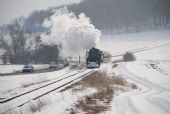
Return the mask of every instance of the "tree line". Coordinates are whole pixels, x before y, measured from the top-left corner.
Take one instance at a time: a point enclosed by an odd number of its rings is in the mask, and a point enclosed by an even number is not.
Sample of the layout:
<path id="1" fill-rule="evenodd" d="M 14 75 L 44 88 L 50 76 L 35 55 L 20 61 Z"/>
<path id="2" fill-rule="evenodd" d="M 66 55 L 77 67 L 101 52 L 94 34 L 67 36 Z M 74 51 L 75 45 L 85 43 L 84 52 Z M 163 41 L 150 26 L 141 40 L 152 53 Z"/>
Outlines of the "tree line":
<path id="1" fill-rule="evenodd" d="M 165 29 L 169 29 L 170 27 L 170 0 L 85 0 L 79 4 L 75 4 L 68 6 L 68 9 L 72 11 L 77 15 L 81 13 L 82 12 L 86 14 L 86 16 L 90 18 L 95 27 L 101 30 L 102 32 L 114 34 L 132 32 L 139 32 L 153 30 Z"/>
<path id="2" fill-rule="evenodd" d="M 4 50 L 4 52 L 1 57 L 2 60 L 4 64 L 10 63 L 11 64 L 17 64 L 40 63 L 48 63 L 52 61 L 57 63 L 59 54 L 59 49 L 58 45 L 45 45 L 41 43 L 40 34 L 35 32 L 32 32 L 26 29 L 21 22 L 22 22 L 22 19 L 16 19 L 11 23 L 6 26 L 6 34 L 1 34 L 0 39 L 0 49 Z"/>

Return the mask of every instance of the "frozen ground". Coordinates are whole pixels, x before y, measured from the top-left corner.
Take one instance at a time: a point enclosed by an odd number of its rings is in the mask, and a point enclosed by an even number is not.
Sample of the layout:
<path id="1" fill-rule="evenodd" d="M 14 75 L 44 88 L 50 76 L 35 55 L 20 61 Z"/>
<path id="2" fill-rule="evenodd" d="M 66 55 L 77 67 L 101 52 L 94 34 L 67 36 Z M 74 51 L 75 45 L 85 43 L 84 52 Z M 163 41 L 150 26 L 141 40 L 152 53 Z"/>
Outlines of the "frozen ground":
<path id="1" fill-rule="evenodd" d="M 143 91 L 132 93 L 123 94 L 114 99 L 112 103 L 112 111 L 116 114 L 169 114 L 170 112 L 170 103 L 169 105 L 170 99 L 170 78 L 168 72 L 162 72 L 164 71 L 159 72 L 159 70 L 152 68 L 150 62 L 146 61 L 135 61 L 137 62 L 122 63 L 119 65 L 117 69 L 120 74 L 120 75 L 129 80 L 131 80 L 135 82 L 141 86 L 142 90 Z M 160 62 L 161 65 L 164 65 L 164 61 L 163 63 Z M 161 69 L 165 71 L 167 70 L 165 69 Z M 169 63 L 169 67 L 170 69 L 170 65 Z"/>
<path id="2" fill-rule="evenodd" d="M 144 54 L 147 52 L 140 52 L 137 57 L 139 57 L 136 59 L 141 59 L 145 60 L 148 59 L 155 60 L 159 59 L 168 60 L 170 56 L 170 53 L 167 53 L 168 49 L 169 49 L 169 45 L 166 44 L 169 44 L 170 42 L 170 30 L 163 30 L 161 31 L 155 31 L 140 33 L 121 34 L 119 35 L 102 35 L 100 45 L 98 45 L 99 48 L 106 51 L 111 52 L 113 56 L 114 55 L 122 54 L 128 51 L 134 51 L 141 50 L 147 48 L 158 47 L 163 45 L 167 45 L 157 49 L 151 50 L 152 54 Z M 151 53 L 149 49 L 147 53 Z"/>
<path id="3" fill-rule="evenodd" d="M 51 91 L 54 89 L 59 87 L 67 83 L 70 83 L 71 85 L 70 81 L 73 83 L 80 77 L 91 71 L 92 70 L 72 70 L 68 67 L 66 68 L 61 70 L 48 73 L 30 74 L 24 75 L 8 76 L 0 77 L 0 101 L 2 102 L 7 99 L 12 99 L 10 98 L 16 97 L 15 99 L 7 102 L 0 105 L 0 113 L 5 112 L 13 108 L 16 109 L 11 111 L 16 111 L 15 113 L 20 113 L 17 111 L 17 106 L 22 105 L 20 104 L 27 103 L 23 106 L 29 107 L 29 106 L 33 102 L 30 102 L 26 103 L 31 99 L 38 98 L 36 97 L 43 95 L 41 94 L 46 94 L 46 92 Z M 44 101 L 47 102 L 49 102 L 51 98 L 49 99 L 49 96 L 53 97 L 57 97 L 59 95 L 52 94 L 56 92 L 60 95 L 60 94 L 57 92 L 61 90 L 57 89 L 57 91 L 55 91 L 52 93 L 45 95 L 44 96 L 41 100 L 47 97 L 48 97 L 48 99 Z M 20 97 L 17 97 L 16 96 L 20 95 L 33 90 L 37 88 L 40 88 L 41 89 L 37 89 L 37 91 L 30 92 Z M 26 111 L 25 111 L 22 113 L 30 113 Z M 12 112 L 10 111 L 6 113 L 10 113 Z M 44 85 L 48 85 L 49 86 L 44 86 Z M 63 87 L 59 88 L 62 89 L 63 89 Z M 30 111 L 29 108 L 28 111 Z M 42 88 L 39 87 L 44 87 Z"/>
<path id="4" fill-rule="evenodd" d="M 103 41 L 99 46 L 99 47 L 114 54 L 125 52 L 130 50 L 134 50 L 141 49 L 145 48 L 146 50 L 135 54 L 138 60 L 134 62 L 123 63 L 119 63 L 118 68 L 112 68 L 112 65 L 108 64 L 101 66 L 100 70 L 108 72 L 108 74 L 113 74 L 120 75 L 129 81 L 137 84 L 141 91 L 136 91 L 124 93 L 119 94 L 113 98 L 110 109 L 103 113 L 112 114 L 170 114 L 170 74 L 169 75 L 170 68 L 170 60 L 169 62 L 170 55 L 169 53 L 170 45 L 168 44 L 170 40 L 170 30 L 165 30 L 163 31 L 150 32 L 144 33 L 139 33 L 122 35 L 102 36 L 107 39 Z M 48 108 L 41 112 L 38 112 L 38 114 L 44 114 L 48 112 L 52 114 L 58 111 L 62 114 L 65 114 L 69 112 L 64 112 L 60 110 L 62 106 L 58 108 L 57 104 L 49 108 Z M 66 100 L 58 103 L 62 103 L 63 107 L 69 107 L 73 104 L 72 100 L 64 99 Z M 72 97 L 75 101 L 82 98 L 80 96 L 74 99 L 72 95 Z M 68 103 L 66 106 L 66 102 Z M 63 110 L 66 108 L 62 109 Z"/>
<path id="5" fill-rule="evenodd" d="M 19 88 L 23 86 L 24 84 L 28 84 L 35 83 L 40 82 L 38 83 L 45 81 L 51 80 L 57 78 L 58 78 L 63 75 L 67 73 L 67 72 L 71 72 L 70 71 L 68 67 L 67 68 L 57 71 L 56 71 L 49 73 L 44 73 L 34 74 L 30 74 L 24 75 L 26 74 L 20 75 L 6 76 L 0 77 L 0 91 L 2 92 L 11 90 L 15 88 Z"/>
<path id="6" fill-rule="evenodd" d="M 120 93 L 114 96 L 112 100 L 110 109 L 102 113 L 111 114 L 170 114 L 170 52 L 169 54 L 170 45 L 168 44 L 170 41 L 170 30 L 164 30 L 162 31 L 155 31 L 143 33 L 126 34 L 118 35 L 102 35 L 102 42 L 97 46 L 104 50 L 109 51 L 114 55 L 123 53 L 127 51 L 144 50 L 140 52 L 134 53 L 137 58 L 137 61 L 131 62 L 121 63 L 114 69 L 111 64 L 105 64 L 101 66 L 100 70 L 113 74 L 119 75 L 131 82 L 136 83 L 141 91 L 137 91 L 122 93 Z M 69 108 L 78 100 L 84 96 L 96 92 L 96 90 L 86 88 L 80 93 L 71 93 L 70 91 L 60 92 L 56 91 L 38 100 L 44 101 L 48 104 L 35 113 L 38 114 L 65 114 L 70 113 L 66 110 Z M 5 91 L 11 90 L 15 92 L 20 90 L 24 83 L 29 83 L 36 82 L 42 80 L 42 82 L 47 80 L 51 80 L 59 78 L 68 73 L 68 74 L 78 72 L 76 69 L 72 71 L 68 68 L 58 71 L 45 73 L 35 74 L 31 74 L 8 77 L 0 77 L 0 91 L 3 96 Z M 17 109 L 20 112 L 20 108 L 25 111 L 21 112 L 21 113 L 28 112 L 24 114 L 30 114 L 33 112 L 29 112 L 29 107 L 32 106 L 36 107 L 37 101 L 33 101 Z M 26 88 L 29 89 L 33 88 L 40 85 L 37 85 Z M 8 98 L 11 94 L 5 94 Z M 10 106 L 6 107 L 10 109 Z M 2 108 L 1 104 L 0 108 Z"/>
<path id="7" fill-rule="evenodd" d="M 118 41 L 114 40 L 114 45 L 110 46 L 113 50 L 125 52 L 130 50 L 143 48 L 144 47 L 153 47 L 150 45 L 157 45 L 161 44 L 162 45 L 161 46 L 140 52 L 135 54 L 138 60 L 134 62 L 120 63 L 116 69 L 117 70 L 115 71 L 128 80 L 130 80 L 136 82 L 142 89 L 142 91 L 123 94 L 121 94 L 117 97 L 113 99 L 112 106 L 111 110 L 106 113 L 111 114 L 164 114 L 169 114 L 170 112 L 170 57 L 170 52 L 169 54 L 170 45 L 168 44 L 170 40 L 170 32 L 169 33 L 168 30 L 164 31 L 151 32 L 143 33 L 139 33 L 127 35 L 124 35 L 112 36 L 113 38 L 116 37 L 120 38 L 120 42 L 118 39 Z M 138 38 L 137 40 L 131 40 L 135 37 L 132 36 L 134 36 Z M 123 42 L 123 38 L 124 40 L 126 42 Z M 110 40 L 109 38 L 108 41 Z M 118 50 L 115 49 L 120 49 Z"/>

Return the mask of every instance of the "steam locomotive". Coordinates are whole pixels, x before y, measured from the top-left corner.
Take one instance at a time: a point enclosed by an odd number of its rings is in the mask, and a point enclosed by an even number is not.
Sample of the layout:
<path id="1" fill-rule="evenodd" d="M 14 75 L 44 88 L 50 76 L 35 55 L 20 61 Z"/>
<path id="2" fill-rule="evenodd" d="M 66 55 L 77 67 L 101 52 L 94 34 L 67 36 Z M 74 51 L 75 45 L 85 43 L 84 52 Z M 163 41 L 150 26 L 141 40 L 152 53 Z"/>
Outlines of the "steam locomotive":
<path id="1" fill-rule="evenodd" d="M 107 62 L 111 60 L 111 54 L 107 52 L 99 50 L 99 49 L 92 47 L 94 48 L 92 48 L 88 51 L 86 53 L 86 67 L 89 68 L 99 68 L 101 63 L 103 62 Z"/>

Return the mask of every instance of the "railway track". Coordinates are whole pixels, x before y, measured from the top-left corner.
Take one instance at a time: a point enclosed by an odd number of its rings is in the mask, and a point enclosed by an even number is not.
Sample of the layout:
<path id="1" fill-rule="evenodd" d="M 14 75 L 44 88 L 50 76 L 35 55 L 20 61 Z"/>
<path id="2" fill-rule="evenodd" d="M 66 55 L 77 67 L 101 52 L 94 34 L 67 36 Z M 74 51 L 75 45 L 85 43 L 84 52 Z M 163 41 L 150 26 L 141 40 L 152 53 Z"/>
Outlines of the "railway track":
<path id="1" fill-rule="evenodd" d="M 96 70 L 82 70 L 78 72 L 61 78 L 49 83 L 37 88 L 31 90 L 21 94 L 5 99 L 4 99 L 0 101 L 1 105 L 1 109 L 0 110 L 4 111 L 2 112 L 0 112 L 2 114 L 4 114 L 18 107 L 21 107 L 26 104 L 33 100 L 35 100 L 44 96 L 50 93 L 65 87 L 86 76 L 89 74 L 93 73 Z M 6 109 L 2 107 L 9 107 L 10 104 L 10 109 L 6 110 L 3 109 Z"/>
<path id="2" fill-rule="evenodd" d="M 0 102 L 1 104 L 5 103 L 14 99 L 22 96 L 29 93 L 33 92 L 37 90 L 45 87 L 58 82 L 73 76 L 79 73 L 84 72 L 84 70 L 82 71 L 80 71 L 70 75 L 66 76 L 63 77 L 63 75 L 61 79 L 56 78 L 58 79 L 54 79 L 54 81 L 51 82 L 43 85 L 39 87 L 37 87 L 33 89 L 27 91 L 19 94 L 11 97 L 9 98 L 1 99 Z M 53 79 L 52 79 L 52 80 L 53 80 Z"/>

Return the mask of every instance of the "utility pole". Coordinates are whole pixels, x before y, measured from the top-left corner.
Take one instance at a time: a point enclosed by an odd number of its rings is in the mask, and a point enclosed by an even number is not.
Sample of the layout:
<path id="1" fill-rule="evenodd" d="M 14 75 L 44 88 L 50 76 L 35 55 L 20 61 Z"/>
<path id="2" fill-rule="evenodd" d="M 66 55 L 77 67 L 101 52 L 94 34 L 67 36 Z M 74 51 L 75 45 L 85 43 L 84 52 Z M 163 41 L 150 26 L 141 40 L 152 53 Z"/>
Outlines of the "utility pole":
<path id="1" fill-rule="evenodd" d="M 81 61 L 80 60 L 80 54 L 79 57 L 79 65 Z"/>

